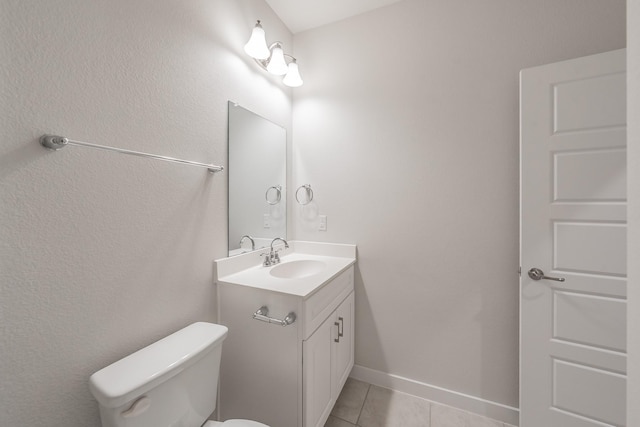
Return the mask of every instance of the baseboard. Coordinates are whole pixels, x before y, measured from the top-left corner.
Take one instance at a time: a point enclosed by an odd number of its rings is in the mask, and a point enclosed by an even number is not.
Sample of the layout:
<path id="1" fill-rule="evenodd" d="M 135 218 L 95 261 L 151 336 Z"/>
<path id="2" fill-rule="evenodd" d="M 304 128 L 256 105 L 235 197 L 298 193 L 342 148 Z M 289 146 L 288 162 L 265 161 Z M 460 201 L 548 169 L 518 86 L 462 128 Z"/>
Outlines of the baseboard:
<path id="1" fill-rule="evenodd" d="M 382 387 L 413 395 L 438 403 L 491 418 L 518 427 L 519 409 L 469 395 L 449 390 L 443 388 L 357 365 L 354 365 L 350 375 L 352 378 Z"/>

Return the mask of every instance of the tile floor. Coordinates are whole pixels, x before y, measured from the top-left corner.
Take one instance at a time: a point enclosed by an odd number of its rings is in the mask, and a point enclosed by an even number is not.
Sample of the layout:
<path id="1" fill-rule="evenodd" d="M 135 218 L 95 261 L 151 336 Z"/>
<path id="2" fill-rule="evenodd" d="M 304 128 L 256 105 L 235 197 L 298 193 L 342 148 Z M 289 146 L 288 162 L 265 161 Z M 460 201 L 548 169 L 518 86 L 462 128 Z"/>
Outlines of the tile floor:
<path id="1" fill-rule="evenodd" d="M 474 427 L 514 427 L 510 425 L 478 415 L 435 403 L 407 394 L 375 386 L 349 377 L 324 427 Z"/>

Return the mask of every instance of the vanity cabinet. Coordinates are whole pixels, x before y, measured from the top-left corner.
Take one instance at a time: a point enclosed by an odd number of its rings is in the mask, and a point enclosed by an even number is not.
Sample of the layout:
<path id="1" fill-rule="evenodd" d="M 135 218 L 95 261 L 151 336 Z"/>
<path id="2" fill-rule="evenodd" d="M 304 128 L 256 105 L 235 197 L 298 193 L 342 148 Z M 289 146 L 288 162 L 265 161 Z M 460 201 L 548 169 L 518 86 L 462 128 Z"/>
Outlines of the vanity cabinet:
<path id="1" fill-rule="evenodd" d="M 353 366 L 354 358 L 353 322 L 354 296 L 353 291 L 309 338 L 303 341 L 303 365 L 304 427 L 322 427 L 327 419 Z"/>
<path id="2" fill-rule="evenodd" d="M 308 295 L 299 295 L 235 283 L 222 277 L 217 280 L 217 287 L 219 322 L 230 329 L 222 347 L 222 354 L 218 411 L 220 420 L 237 418 L 252 419 L 274 427 L 323 427 L 353 366 L 354 358 L 354 271 L 353 261 L 341 271 L 321 284 Z M 252 315 L 263 306 L 268 307 L 268 317 L 283 319 L 292 311 L 296 316 L 295 322 L 286 326 L 255 320 Z"/>

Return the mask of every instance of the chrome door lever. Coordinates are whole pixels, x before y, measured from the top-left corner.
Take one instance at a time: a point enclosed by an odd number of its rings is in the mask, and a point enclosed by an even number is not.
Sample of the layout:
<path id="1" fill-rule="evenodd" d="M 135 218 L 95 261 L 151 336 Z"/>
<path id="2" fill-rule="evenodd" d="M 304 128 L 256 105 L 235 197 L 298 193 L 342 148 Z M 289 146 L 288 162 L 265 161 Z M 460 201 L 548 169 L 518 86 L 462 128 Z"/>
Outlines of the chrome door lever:
<path id="1" fill-rule="evenodd" d="M 545 276 L 543 271 L 541 269 L 537 268 L 531 268 L 528 272 L 528 276 L 532 279 L 538 281 L 543 279 L 548 280 L 563 282 L 565 281 L 565 278 L 559 277 L 553 277 Z"/>

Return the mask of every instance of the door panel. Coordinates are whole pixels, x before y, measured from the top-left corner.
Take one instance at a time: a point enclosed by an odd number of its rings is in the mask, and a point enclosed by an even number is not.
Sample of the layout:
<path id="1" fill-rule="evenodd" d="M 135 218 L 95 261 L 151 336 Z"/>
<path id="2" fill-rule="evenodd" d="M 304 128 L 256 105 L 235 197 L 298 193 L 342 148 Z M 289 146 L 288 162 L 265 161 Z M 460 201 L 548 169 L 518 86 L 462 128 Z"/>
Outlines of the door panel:
<path id="1" fill-rule="evenodd" d="M 620 254 L 626 250 L 626 224 L 609 222 L 567 222 L 553 220 L 553 239 L 554 251 L 553 268 L 558 271 L 569 271 L 602 275 L 624 276 L 626 271 L 626 257 L 621 259 Z"/>
<path id="2" fill-rule="evenodd" d="M 624 202 L 626 195 L 626 151 L 619 149 L 606 149 L 597 151 L 591 150 L 579 152 L 563 152 L 554 154 L 554 202 Z"/>
<path id="3" fill-rule="evenodd" d="M 625 49 L 525 70 L 521 74 L 521 297 L 520 304 L 521 324 L 520 427 L 563 427 L 624 426 L 626 367 L 626 147 Z M 565 278 L 565 282 L 548 280 L 533 280 L 526 272 L 536 266 L 549 276 Z"/>
<path id="4" fill-rule="evenodd" d="M 336 311 L 336 315 L 339 331 L 343 334 L 337 338 L 338 342 L 334 342 L 334 347 L 336 352 L 335 356 L 336 364 L 335 362 L 336 372 L 335 376 L 336 381 L 334 393 L 336 400 L 340 392 L 350 373 L 354 363 L 354 338 L 353 333 L 354 329 L 354 293 L 352 292 L 341 304 Z"/>
<path id="5" fill-rule="evenodd" d="M 322 427 L 335 403 L 335 399 L 333 395 L 332 354 L 332 337 L 333 323 L 332 319 L 327 319 L 303 344 L 303 383 L 304 397 L 303 410 L 304 426 L 309 427 Z"/>
<path id="6" fill-rule="evenodd" d="M 580 78 L 567 80 L 553 84 L 554 94 L 554 129 L 555 133 L 607 128 L 626 125 L 626 108 L 620 108 L 620 99 L 626 100 L 626 73 L 614 71 L 612 75 L 607 73 L 589 78 Z"/>
<path id="7" fill-rule="evenodd" d="M 620 374 L 580 364 L 553 359 L 553 374 L 555 387 L 553 399 L 553 407 L 562 410 L 581 416 L 613 425 L 625 425 L 626 408 L 624 400 L 618 397 L 625 395 L 626 377 Z M 580 389 L 580 393 L 575 392 Z"/>
<path id="8" fill-rule="evenodd" d="M 622 351 L 626 350 L 626 302 L 620 299 L 587 294 L 562 291 L 554 291 L 553 311 L 554 323 L 553 338 L 611 350 Z M 613 335 L 610 331 L 616 331 Z M 621 329 L 620 325 L 625 325 Z"/>

